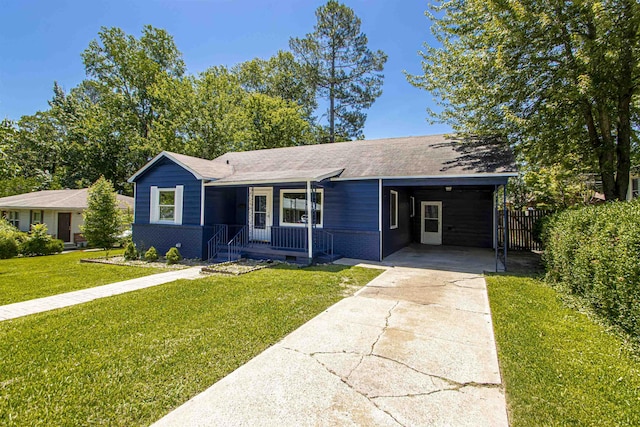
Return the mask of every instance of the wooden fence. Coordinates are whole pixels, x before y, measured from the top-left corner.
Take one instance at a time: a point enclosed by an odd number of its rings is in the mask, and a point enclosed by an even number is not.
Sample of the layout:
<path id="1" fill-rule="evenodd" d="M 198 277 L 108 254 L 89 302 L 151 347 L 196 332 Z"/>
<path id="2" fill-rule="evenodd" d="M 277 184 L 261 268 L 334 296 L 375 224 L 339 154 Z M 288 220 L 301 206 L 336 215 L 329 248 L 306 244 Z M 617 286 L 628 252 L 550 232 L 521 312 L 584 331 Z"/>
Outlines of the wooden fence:
<path id="1" fill-rule="evenodd" d="M 538 220 L 554 212 L 543 210 L 516 211 L 514 210 L 507 210 L 507 220 L 509 233 L 508 250 L 541 250 L 541 244 L 534 239 L 534 226 Z M 504 211 L 498 210 L 498 237 L 501 244 L 504 240 L 504 234 L 503 221 Z"/>

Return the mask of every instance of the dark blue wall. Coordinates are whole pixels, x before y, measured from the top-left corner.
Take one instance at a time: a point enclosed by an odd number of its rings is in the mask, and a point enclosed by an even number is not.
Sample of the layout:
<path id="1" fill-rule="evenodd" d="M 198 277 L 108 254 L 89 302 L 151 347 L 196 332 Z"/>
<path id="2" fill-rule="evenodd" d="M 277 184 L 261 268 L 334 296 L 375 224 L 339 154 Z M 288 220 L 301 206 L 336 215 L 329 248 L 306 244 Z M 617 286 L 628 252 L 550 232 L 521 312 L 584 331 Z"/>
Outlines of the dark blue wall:
<path id="1" fill-rule="evenodd" d="M 173 188 L 177 185 L 184 185 L 183 204 L 183 225 L 200 225 L 201 213 L 200 205 L 201 201 L 201 181 L 196 179 L 191 173 L 166 158 L 162 158 L 136 179 L 135 220 L 135 224 L 148 224 L 150 212 L 150 186 L 156 186 L 162 188 Z"/>
<path id="2" fill-rule="evenodd" d="M 382 223 L 383 235 L 383 258 L 411 243 L 411 233 L 412 225 L 410 215 L 410 193 L 409 189 L 402 187 L 383 187 L 383 201 L 382 205 L 383 211 L 383 219 Z M 391 208 L 390 199 L 390 194 L 391 190 L 398 191 L 398 228 L 390 229 L 390 212 Z"/>
<path id="3" fill-rule="evenodd" d="M 203 248 L 203 227 L 199 226 L 152 224 L 133 224 L 132 228 L 133 232 L 133 240 L 139 250 L 146 250 L 152 246 L 154 246 L 161 257 L 171 248 L 180 243 L 179 251 L 184 258 L 189 258 L 193 259 L 206 257 L 206 247 Z"/>

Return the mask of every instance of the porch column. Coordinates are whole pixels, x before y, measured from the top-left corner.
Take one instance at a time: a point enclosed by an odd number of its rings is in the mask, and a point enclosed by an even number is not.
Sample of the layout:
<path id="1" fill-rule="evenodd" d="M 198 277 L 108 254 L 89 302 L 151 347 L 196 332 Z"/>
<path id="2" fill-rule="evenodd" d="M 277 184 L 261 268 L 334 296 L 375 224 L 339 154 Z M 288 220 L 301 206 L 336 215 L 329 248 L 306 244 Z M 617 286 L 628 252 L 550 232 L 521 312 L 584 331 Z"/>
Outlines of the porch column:
<path id="1" fill-rule="evenodd" d="M 312 213 L 312 198 L 311 185 L 311 181 L 307 181 L 307 217 L 308 239 L 308 256 L 310 260 L 313 258 L 313 233 L 312 224 L 313 220 Z"/>

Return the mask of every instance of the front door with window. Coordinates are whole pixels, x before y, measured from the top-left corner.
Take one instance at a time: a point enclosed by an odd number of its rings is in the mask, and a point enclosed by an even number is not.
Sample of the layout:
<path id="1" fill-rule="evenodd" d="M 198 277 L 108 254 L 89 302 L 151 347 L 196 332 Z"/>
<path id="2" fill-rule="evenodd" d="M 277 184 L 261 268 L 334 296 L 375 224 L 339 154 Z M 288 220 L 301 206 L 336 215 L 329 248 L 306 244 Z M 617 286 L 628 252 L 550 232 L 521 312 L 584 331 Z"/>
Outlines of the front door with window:
<path id="1" fill-rule="evenodd" d="M 272 210 L 272 206 L 273 192 L 272 188 L 253 188 L 250 193 L 249 232 L 250 232 L 249 239 L 252 241 L 267 242 L 271 242 Z"/>
<path id="2" fill-rule="evenodd" d="M 71 213 L 58 213 L 58 221 L 57 234 L 57 238 L 65 242 L 71 242 Z"/>
<path id="3" fill-rule="evenodd" d="M 442 245 L 442 202 L 438 201 L 427 201 L 425 202 L 421 202 L 421 244 Z"/>

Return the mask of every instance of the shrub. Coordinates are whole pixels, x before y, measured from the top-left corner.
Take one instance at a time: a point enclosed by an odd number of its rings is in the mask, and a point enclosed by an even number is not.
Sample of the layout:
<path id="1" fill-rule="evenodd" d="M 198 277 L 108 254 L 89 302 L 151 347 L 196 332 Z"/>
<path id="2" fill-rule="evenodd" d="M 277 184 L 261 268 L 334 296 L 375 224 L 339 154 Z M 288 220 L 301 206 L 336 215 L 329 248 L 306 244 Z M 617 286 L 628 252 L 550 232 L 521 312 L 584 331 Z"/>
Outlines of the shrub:
<path id="1" fill-rule="evenodd" d="M 165 255 L 168 264 L 175 264 L 182 260 L 182 256 L 181 255 L 176 247 L 173 247 L 169 249 Z"/>
<path id="2" fill-rule="evenodd" d="M 18 244 L 15 238 L 7 233 L 0 232 L 0 259 L 6 259 L 14 257 L 18 254 Z"/>
<path id="3" fill-rule="evenodd" d="M 32 226 L 32 230 L 20 245 L 19 248 L 20 253 L 26 256 L 51 255 L 50 254 L 63 251 L 64 246 L 64 242 L 57 241 L 63 244 L 58 243 L 47 233 L 48 231 L 46 224 L 37 224 Z"/>
<path id="4" fill-rule="evenodd" d="M 144 257 L 145 261 L 149 262 L 153 262 L 158 260 L 159 257 L 155 247 L 152 246 L 145 252 Z"/>
<path id="5" fill-rule="evenodd" d="M 543 257 L 547 270 L 547 281 L 562 283 L 568 291 L 579 296 L 598 313 L 633 336 L 640 337 L 640 223 L 640 200 L 631 202 L 618 202 L 563 212 L 552 217 L 543 233 L 545 252 Z"/>
<path id="6" fill-rule="evenodd" d="M 123 255 L 125 260 L 129 261 L 132 260 L 136 260 L 140 257 L 133 241 L 128 241 L 125 246 L 124 253 Z"/>

